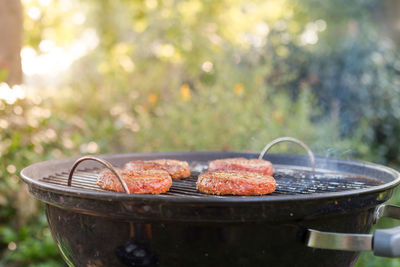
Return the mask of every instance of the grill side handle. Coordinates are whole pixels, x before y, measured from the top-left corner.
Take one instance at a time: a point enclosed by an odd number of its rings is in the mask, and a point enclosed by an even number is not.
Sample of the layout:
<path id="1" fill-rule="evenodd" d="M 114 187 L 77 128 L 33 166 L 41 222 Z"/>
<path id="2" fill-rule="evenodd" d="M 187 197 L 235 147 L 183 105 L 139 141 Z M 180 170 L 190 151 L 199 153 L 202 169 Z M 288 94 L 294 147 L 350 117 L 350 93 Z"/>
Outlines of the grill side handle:
<path id="1" fill-rule="evenodd" d="M 400 226 L 392 228 L 388 229 L 375 229 L 373 237 L 373 249 L 374 255 L 378 256 L 387 257 L 400 257 Z M 400 219 L 400 207 L 393 205 L 386 205 L 379 207 L 376 212 L 376 218 L 384 217 L 388 217 L 396 219 Z"/>
<path id="2" fill-rule="evenodd" d="M 315 171 L 315 159 L 314 155 L 312 151 L 305 143 L 298 139 L 291 137 L 281 137 L 274 140 L 267 144 L 259 155 L 258 159 L 262 160 L 264 156 L 271 147 L 281 142 L 290 142 L 295 143 L 299 145 L 306 150 L 306 151 L 309 156 L 311 164 L 312 170 L 313 171 Z"/>
<path id="3" fill-rule="evenodd" d="M 325 232 L 309 229 L 307 230 L 307 234 L 305 242 L 308 247 L 324 249 L 350 251 L 373 251 L 375 256 L 388 257 L 400 257 L 400 226 L 388 229 L 376 229 L 373 234 L 355 234 L 341 233 Z M 388 217 L 400 220 L 400 206 L 388 205 L 385 204 L 378 207 L 375 213 L 375 222 L 382 217 Z"/>
<path id="4" fill-rule="evenodd" d="M 72 180 L 73 174 L 79 164 L 84 161 L 89 160 L 95 161 L 100 163 L 107 167 L 118 179 L 122 186 L 125 192 L 125 193 L 129 194 L 130 192 L 128 187 L 125 182 L 118 173 L 112 165 L 112 164 L 107 161 L 106 160 L 91 156 L 84 156 L 75 161 L 71 168 L 68 179 L 68 186 L 71 186 L 72 184 Z"/>

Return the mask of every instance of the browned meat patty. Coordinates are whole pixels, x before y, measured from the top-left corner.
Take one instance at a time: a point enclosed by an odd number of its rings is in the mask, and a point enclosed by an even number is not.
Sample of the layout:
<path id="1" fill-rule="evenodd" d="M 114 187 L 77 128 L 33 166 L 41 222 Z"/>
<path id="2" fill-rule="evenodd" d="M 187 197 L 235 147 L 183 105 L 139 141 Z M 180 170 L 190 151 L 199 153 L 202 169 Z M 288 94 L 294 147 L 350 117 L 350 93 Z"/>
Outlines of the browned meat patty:
<path id="1" fill-rule="evenodd" d="M 208 170 L 211 171 L 223 170 L 226 171 L 244 171 L 255 172 L 271 176 L 273 173 L 273 167 L 271 162 L 264 160 L 255 159 L 237 158 L 228 158 L 226 159 L 221 159 L 215 160 L 210 162 Z"/>
<path id="2" fill-rule="evenodd" d="M 271 193 L 275 191 L 276 183 L 275 179 L 271 176 L 255 172 L 237 171 L 215 171 L 211 172 L 206 172 L 200 175 L 197 181 L 196 186 L 198 190 L 206 194 L 225 195 L 261 195 Z"/>
<path id="3" fill-rule="evenodd" d="M 149 193 L 154 194 L 160 194 L 168 191 L 172 184 L 172 180 L 170 176 L 167 171 L 161 170 L 142 170 L 138 171 L 126 170 L 117 170 L 118 173 L 125 182 L 131 194 L 145 194 Z M 116 176 L 110 171 L 106 170 L 101 173 L 100 174 L 97 181 L 97 185 L 104 189 L 117 192 L 125 192 L 120 182 Z"/>
<path id="4" fill-rule="evenodd" d="M 181 161 L 169 159 L 158 159 L 160 160 L 142 161 L 131 161 L 125 165 L 125 170 L 149 170 L 154 169 L 165 170 L 170 174 L 173 179 L 186 178 L 190 176 L 190 169 L 188 163 L 185 161 Z"/>

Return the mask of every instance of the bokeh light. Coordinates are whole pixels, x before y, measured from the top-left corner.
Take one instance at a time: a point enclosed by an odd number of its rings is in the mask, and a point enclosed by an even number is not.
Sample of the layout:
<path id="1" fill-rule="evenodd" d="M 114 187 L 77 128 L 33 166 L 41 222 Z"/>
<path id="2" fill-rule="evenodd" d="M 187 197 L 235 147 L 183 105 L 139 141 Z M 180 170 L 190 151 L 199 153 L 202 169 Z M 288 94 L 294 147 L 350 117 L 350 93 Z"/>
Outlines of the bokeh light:
<path id="1" fill-rule="evenodd" d="M 390 3 L 377 1 L 327 2 L 284 0 L 260 1 L 216 1 L 212 3 L 202 0 L 89 1 L 67 0 L 23 0 L 24 28 L 21 61 L 24 78 L 23 85 L 10 85 L 7 81 L 9 65 L 0 63 L 0 210 L 0 243 L 4 252 L 0 252 L 0 265 L 18 258 L 17 266 L 51 266 L 61 261 L 44 219 L 43 211 L 27 211 L 16 199 L 24 192 L 17 172 L 27 165 L 44 160 L 89 154 L 135 152 L 221 150 L 226 151 L 259 151 L 267 141 L 280 136 L 292 135 L 308 143 L 318 155 L 362 159 L 400 167 L 400 122 L 400 69 L 398 29 L 391 24 Z M 27 258 L 23 251 L 36 247 L 38 256 Z M 362 257 L 359 266 L 373 261 Z M 282 146 L 280 152 L 292 151 L 290 147 Z M 32 223 L 23 225 L 26 215 Z"/>

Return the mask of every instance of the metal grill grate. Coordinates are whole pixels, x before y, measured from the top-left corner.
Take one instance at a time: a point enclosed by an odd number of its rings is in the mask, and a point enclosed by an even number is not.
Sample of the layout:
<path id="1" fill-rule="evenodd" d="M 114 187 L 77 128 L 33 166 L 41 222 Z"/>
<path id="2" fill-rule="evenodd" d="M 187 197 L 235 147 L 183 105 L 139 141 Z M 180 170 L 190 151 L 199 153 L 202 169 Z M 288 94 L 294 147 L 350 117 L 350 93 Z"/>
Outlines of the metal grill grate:
<path id="1" fill-rule="evenodd" d="M 275 192 L 269 195 L 288 195 L 338 192 L 342 191 L 362 189 L 383 184 L 379 181 L 368 177 L 335 173 L 327 173 L 317 172 L 313 173 L 303 170 L 297 170 L 277 169 L 274 174 L 277 184 Z M 186 179 L 174 180 L 170 190 L 162 195 L 189 196 L 205 196 L 195 188 L 198 174 L 205 169 L 204 165 L 192 166 L 192 176 Z M 72 181 L 72 187 L 94 191 L 107 191 L 96 185 L 98 173 L 101 169 L 87 169 L 75 171 Z M 61 172 L 41 179 L 41 181 L 52 184 L 58 185 L 62 187 L 67 187 L 68 172 Z"/>

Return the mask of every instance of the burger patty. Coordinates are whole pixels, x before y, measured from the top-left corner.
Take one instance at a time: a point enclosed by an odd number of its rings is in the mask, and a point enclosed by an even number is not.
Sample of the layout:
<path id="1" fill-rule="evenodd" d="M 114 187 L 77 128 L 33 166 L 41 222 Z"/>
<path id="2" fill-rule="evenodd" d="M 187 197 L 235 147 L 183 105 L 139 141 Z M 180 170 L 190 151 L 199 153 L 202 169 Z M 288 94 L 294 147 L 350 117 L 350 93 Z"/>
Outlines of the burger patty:
<path id="1" fill-rule="evenodd" d="M 273 167 L 271 162 L 264 160 L 257 159 L 235 158 L 228 158 L 226 159 L 221 159 L 215 160 L 210 162 L 208 170 L 211 171 L 223 170 L 224 171 L 246 171 L 259 173 L 272 176 L 273 172 Z"/>
<path id="2" fill-rule="evenodd" d="M 199 176 L 195 187 L 200 191 L 207 194 L 222 195 L 261 195 L 271 193 L 275 191 L 276 183 L 275 179 L 271 176 L 255 172 L 239 171 L 211 171 L 203 173 Z"/>
<path id="3" fill-rule="evenodd" d="M 131 194 L 144 194 L 148 193 L 155 194 L 160 194 L 168 191 L 172 184 L 172 179 L 168 172 L 163 170 L 142 170 L 138 171 L 126 170 L 116 170 L 120 176 L 125 182 Z M 104 170 L 99 176 L 97 181 L 97 185 L 104 189 L 117 192 L 125 192 L 118 178 L 109 170 Z"/>
<path id="4" fill-rule="evenodd" d="M 128 162 L 125 166 L 124 170 L 131 170 L 135 171 L 140 170 L 164 170 L 168 172 L 173 179 L 186 178 L 190 176 L 190 170 L 189 165 L 186 161 L 182 161 L 169 159 L 158 159 L 160 160 L 142 161 L 134 161 Z"/>

